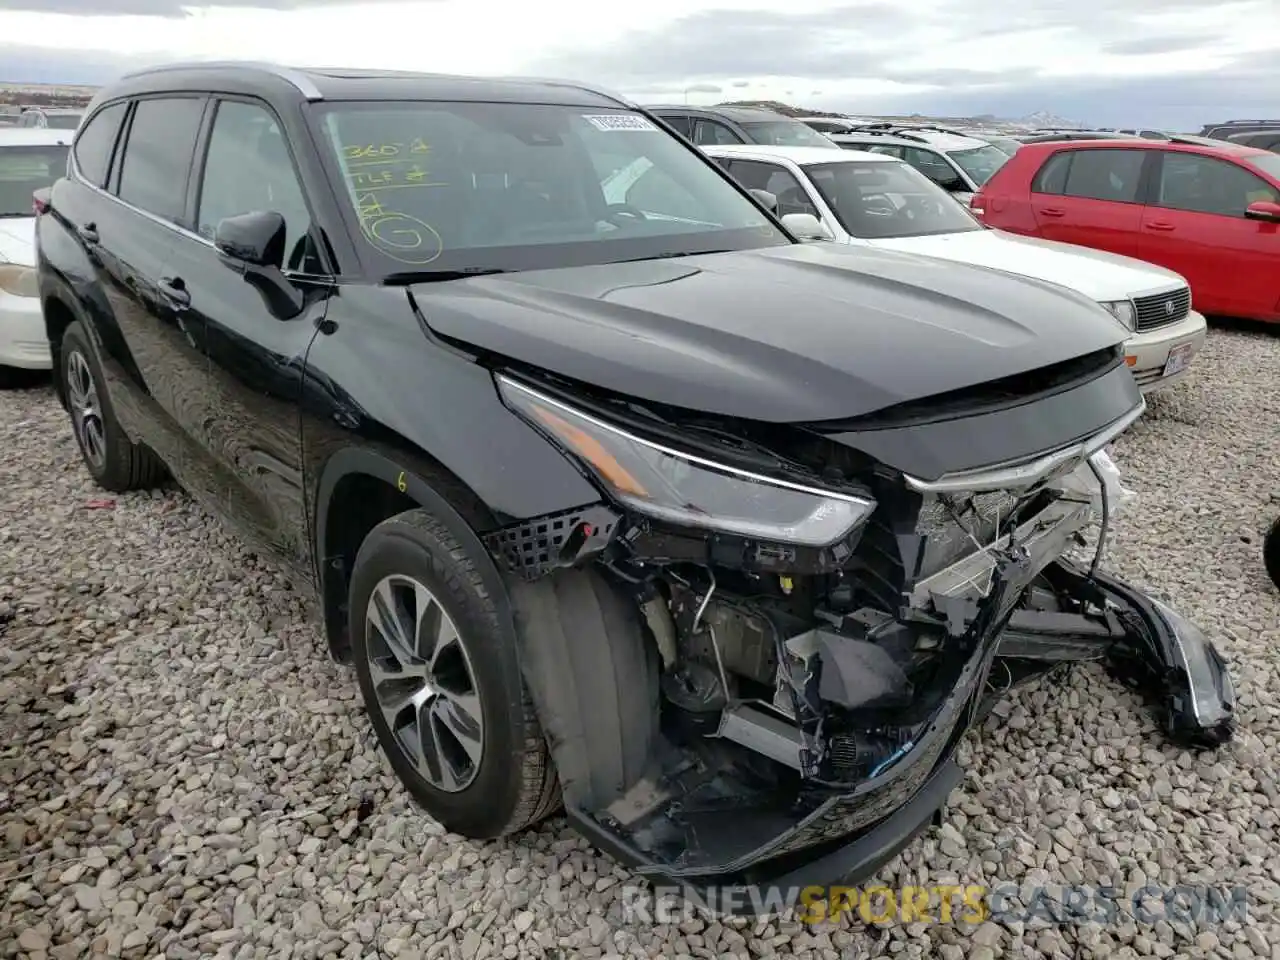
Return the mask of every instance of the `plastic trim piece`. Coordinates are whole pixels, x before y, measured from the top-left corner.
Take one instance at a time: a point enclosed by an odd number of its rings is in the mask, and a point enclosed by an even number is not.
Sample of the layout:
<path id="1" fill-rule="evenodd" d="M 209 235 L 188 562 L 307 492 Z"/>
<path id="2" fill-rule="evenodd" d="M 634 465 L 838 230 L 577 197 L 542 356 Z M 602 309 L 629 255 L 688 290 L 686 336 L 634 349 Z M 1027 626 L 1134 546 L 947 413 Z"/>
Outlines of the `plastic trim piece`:
<path id="1" fill-rule="evenodd" d="M 936 480 L 930 481 L 904 474 L 907 485 L 916 492 L 933 493 L 977 492 L 1012 489 L 1033 486 L 1060 469 L 1077 466 L 1120 435 L 1142 416 L 1146 409 L 1145 399 L 1141 399 L 1135 407 L 1099 432 L 1085 440 L 1030 460 L 943 475 Z"/>

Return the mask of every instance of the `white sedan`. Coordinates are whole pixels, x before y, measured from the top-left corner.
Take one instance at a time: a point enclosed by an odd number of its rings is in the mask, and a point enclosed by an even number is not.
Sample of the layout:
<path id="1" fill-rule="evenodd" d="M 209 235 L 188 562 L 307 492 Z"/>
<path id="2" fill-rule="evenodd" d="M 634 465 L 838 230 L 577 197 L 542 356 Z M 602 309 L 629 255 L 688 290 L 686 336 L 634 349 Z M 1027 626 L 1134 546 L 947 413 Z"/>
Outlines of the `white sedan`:
<path id="1" fill-rule="evenodd" d="M 11 378 L 13 369 L 46 370 L 52 367 L 38 293 L 35 259 L 33 193 L 50 186 L 65 173 L 72 131 L 37 128 L 0 127 L 0 383 Z"/>
<path id="2" fill-rule="evenodd" d="M 788 217 L 788 226 L 810 223 L 813 237 L 851 244 L 863 244 L 992 268 L 1072 288 L 1097 301 L 1134 332 L 1126 344 L 1126 360 L 1143 392 L 1170 385 L 1183 377 L 1207 335 L 1204 317 L 1192 309 L 1189 285 L 1179 274 L 1137 259 L 987 228 L 937 185 L 900 159 L 859 151 L 833 152 L 809 148 L 746 145 L 706 146 L 701 148 L 747 188 L 765 191 L 777 199 L 777 214 Z M 811 215 L 817 223 L 795 216 Z"/>

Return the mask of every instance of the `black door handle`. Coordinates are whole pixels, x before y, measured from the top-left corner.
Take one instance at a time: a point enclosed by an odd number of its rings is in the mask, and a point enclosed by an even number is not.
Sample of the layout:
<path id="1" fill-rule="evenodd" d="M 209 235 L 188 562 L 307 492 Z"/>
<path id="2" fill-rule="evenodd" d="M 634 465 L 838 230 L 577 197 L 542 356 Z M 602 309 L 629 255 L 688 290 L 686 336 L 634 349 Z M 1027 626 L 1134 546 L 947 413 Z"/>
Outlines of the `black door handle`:
<path id="1" fill-rule="evenodd" d="M 163 278 L 159 285 L 159 291 L 166 301 L 176 309 L 185 309 L 190 303 L 191 299 L 190 294 L 181 278 Z"/>
<path id="2" fill-rule="evenodd" d="M 97 244 L 99 241 L 99 235 L 96 228 L 96 224 L 92 223 L 88 223 L 78 228 L 77 233 L 83 241 L 89 244 Z"/>

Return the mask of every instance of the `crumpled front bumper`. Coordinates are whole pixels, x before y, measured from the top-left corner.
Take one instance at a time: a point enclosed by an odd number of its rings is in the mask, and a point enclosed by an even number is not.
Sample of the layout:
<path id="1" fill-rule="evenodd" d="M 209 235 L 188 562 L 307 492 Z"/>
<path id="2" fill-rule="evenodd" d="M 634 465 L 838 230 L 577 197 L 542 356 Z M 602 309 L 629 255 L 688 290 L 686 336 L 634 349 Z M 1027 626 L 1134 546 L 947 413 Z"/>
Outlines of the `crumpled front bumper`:
<path id="1" fill-rule="evenodd" d="M 1003 626 L 1009 612 L 1001 602 L 991 633 L 973 652 L 954 689 L 913 749 L 892 767 L 848 793 L 829 796 L 789 829 L 733 861 L 682 867 L 654 862 L 586 813 L 569 809 L 570 820 L 594 842 L 630 865 L 660 889 L 679 889 L 684 897 L 716 913 L 746 915 L 795 903 L 806 887 L 856 884 L 870 878 L 934 821 L 962 775 L 952 756 L 959 739 L 1012 689 L 993 689 L 985 682 L 995 658 L 1011 664 L 1019 683 L 1038 677 L 1061 663 L 1076 660 L 1105 660 L 1120 678 L 1143 688 L 1153 702 L 1167 736 L 1191 747 L 1214 747 L 1229 740 L 1233 732 L 1234 689 L 1224 661 L 1202 631 L 1175 611 L 1114 577 L 1096 573 L 1092 578 L 1065 560 L 1057 560 L 1046 572 L 1110 608 L 1123 629 L 1109 635 L 1083 633 L 1068 643 L 1061 634 L 1043 638 L 1022 634 L 1005 642 Z M 1016 574 L 1001 572 L 1010 598 L 1020 595 L 1024 583 Z"/>

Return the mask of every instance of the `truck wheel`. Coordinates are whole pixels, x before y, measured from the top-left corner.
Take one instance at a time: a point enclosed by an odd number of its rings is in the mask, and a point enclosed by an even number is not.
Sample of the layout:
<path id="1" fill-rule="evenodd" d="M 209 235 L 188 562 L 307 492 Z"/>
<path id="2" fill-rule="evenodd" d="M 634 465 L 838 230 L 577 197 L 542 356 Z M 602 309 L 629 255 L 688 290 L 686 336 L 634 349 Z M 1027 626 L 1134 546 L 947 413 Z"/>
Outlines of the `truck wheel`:
<path id="1" fill-rule="evenodd" d="M 1280 518 L 1277 518 L 1268 532 L 1264 544 L 1264 564 L 1269 575 L 1277 587 L 1280 588 Z"/>
<path id="2" fill-rule="evenodd" d="M 374 528 L 361 545 L 353 567 L 349 597 L 352 650 L 362 696 L 381 747 L 400 780 L 425 811 L 450 831 L 475 839 L 490 839 L 520 830 L 548 816 L 560 806 L 559 784 L 537 716 L 524 686 L 515 649 L 499 628 L 498 611 L 471 559 L 446 527 L 425 510 L 415 508 L 384 521 Z"/>
<path id="3" fill-rule="evenodd" d="M 150 449 L 130 441 L 115 416 L 100 367 L 81 324 L 75 321 L 66 329 L 61 346 L 61 376 L 75 437 L 85 465 L 98 485 L 112 492 L 124 492 L 157 486 L 167 473 L 162 463 Z"/>

